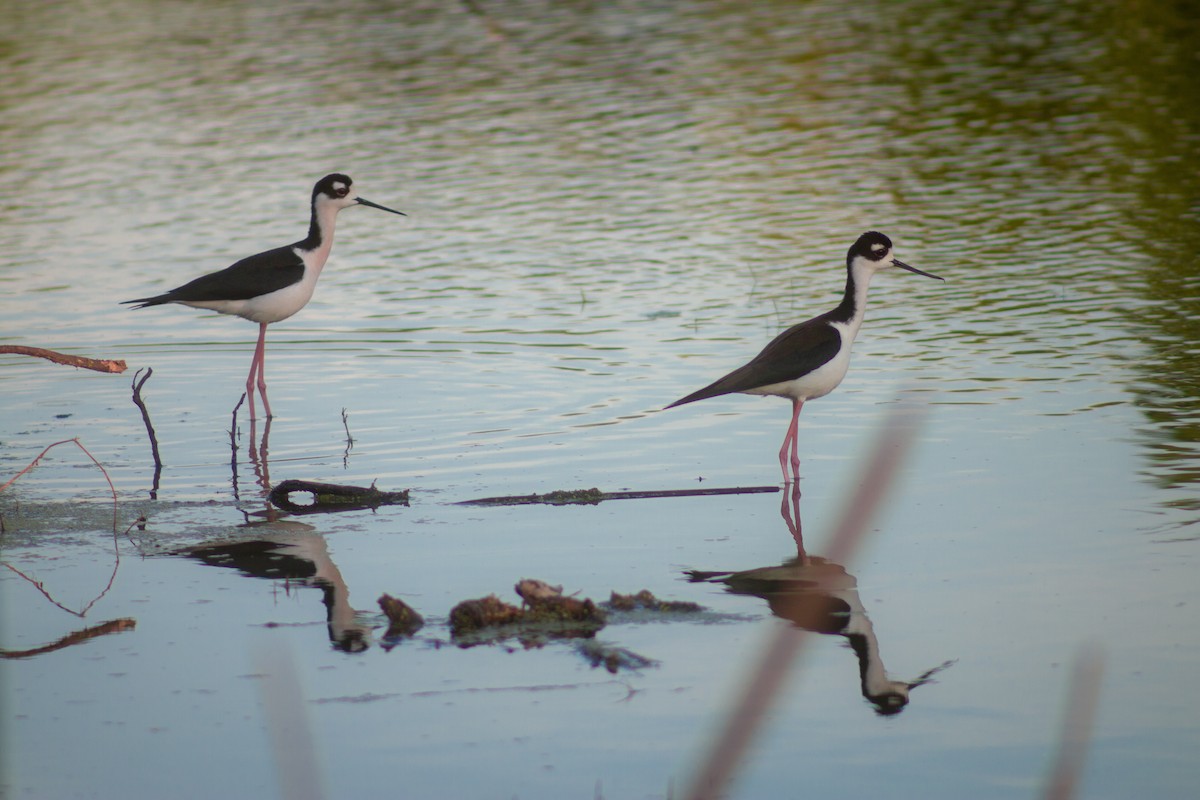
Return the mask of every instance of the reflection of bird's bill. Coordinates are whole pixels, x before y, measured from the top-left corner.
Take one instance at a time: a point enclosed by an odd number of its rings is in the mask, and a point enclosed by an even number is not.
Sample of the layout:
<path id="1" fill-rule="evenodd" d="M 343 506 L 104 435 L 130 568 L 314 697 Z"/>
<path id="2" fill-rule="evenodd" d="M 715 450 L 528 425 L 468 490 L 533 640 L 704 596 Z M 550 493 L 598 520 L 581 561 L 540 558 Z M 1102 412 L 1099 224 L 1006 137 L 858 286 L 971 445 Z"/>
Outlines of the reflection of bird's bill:
<path id="1" fill-rule="evenodd" d="M 912 682 L 908 683 L 909 690 L 933 681 L 933 677 L 938 673 L 957 663 L 957 659 L 952 659 L 945 662 L 938 666 L 928 670 Z"/>

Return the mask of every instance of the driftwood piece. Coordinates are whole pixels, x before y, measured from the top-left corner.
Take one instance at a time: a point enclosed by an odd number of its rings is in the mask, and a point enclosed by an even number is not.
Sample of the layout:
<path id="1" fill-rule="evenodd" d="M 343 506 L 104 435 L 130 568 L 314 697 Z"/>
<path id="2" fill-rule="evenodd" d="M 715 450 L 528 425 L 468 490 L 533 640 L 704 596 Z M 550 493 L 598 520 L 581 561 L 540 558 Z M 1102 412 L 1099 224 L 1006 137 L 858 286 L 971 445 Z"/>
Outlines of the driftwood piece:
<path id="1" fill-rule="evenodd" d="M 455 505 L 493 506 L 508 506 L 534 504 L 561 505 L 594 505 L 607 500 L 632 499 L 766 493 L 779 492 L 779 486 L 762 486 L 760 487 L 737 487 L 694 489 L 604 492 L 596 488 L 576 490 L 561 490 L 540 494 L 492 497 L 461 501 Z"/>
<path id="2" fill-rule="evenodd" d="M 71 355 L 42 348 L 17 345 L 0 345 L 0 354 L 16 354 L 42 358 L 60 364 L 107 373 L 123 373 L 127 368 L 124 360 L 102 359 L 96 359 L 80 356 Z"/>
<path id="3" fill-rule="evenodd" d="M 374 509 L 382 505 L 409 505 L 409 491 L 385 492 L 374 487 L 362 487 L 297 480 L 285 480 L 275 486 L 270 492 L 269 499 L 275 506 L 292 514 L 312 514 L 364 509 Z M 296 492 L 305 492 L 312 495 L 314 501 L 306 506 L 292 502 L 290 495 Z"/>

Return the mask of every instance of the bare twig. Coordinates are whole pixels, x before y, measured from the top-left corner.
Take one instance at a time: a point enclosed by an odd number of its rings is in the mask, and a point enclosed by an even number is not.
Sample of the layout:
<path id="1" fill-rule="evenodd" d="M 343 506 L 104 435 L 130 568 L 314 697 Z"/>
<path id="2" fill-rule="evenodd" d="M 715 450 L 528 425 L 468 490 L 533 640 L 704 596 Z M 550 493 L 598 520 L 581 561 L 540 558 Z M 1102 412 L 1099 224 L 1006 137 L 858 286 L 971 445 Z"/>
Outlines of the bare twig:
<path id="1" fill-rule="evenodd" d="M 231 418 L 231 427 L 229 431 L 231 450 L 231 477 L 234 500 L 240 499 L 239 491 L 237 453 L 238 453 L 237 436 L 237 414 L 246 397 L 244 392 L 232 411 Z"/>
<path id="2" fill-rule="evenodd" d="M 42 358 L 57 363 L 100 372 L 113 373 L 123 373 L 127 368 L 124 360 L 96 359 L 66 354 L 42 348 L 14 345 L 0 345 L 0 354 L 16 354 Z"/>
<path id="3" fill-rule="evenodd" d="M 350 451 L 353 447 L 354 439 L 350 433 L 348 426 L 348 414 L 345 408 L 342 408 L 341 413 L 344 428 L 346 435 L 346 447 L 343 454 L 343 467 L 348 469 L 348 458 Z"/>
<path id="4" fill-rule="evenodd" d="M 80 611 L 75 611 L 64 606 L 53 598 L 44 588 L 43 584 L 27 575 L 20 570 L 5 562 L 0 562 L 5 567 L 28 581 L 36 588 L 53 604 L 65 611 L 82 618 L 95 603 L 105 595 L 113 585 L 120 563 L 117 523 L 118 501 L 116 490 L 107 471 L 77 438 L 63 440 L 49 445 L 24 468 L 0 488 L 0 492 L 6 489 L 24 474 L 35 467 L 50 449 L 62 444 L 75 443 L 102 472 L 109 486 L 113 502 L 113 533 L 115 562 L 112 573 L 104 589 Z"/>
<path id="5" fill-rule="evenodd" d="M 115 510 L 117 499 L 115 488 L 106 470 L 82 444 L 77 437 L 71 439 L 58 441 L 47 446 L 29 464 L 0 487 L 0 491 L 5 490 L 20 477 L 35 467 L 49 450 L 59 445 L 70 443 L 76 444 L 102 472 L 110 488 L 113 498 Z"/>
<path id="6" fill-rule="evenodd" d="M 153 373 L 152 368 L 147 368 L 145 376 L 138 380 L 141 370 L 136 371 L 132 384 L 132 398 L 135 405 L 139 408 L 149 437 L 155 469 L 152 488 L 150 494 L 151 499 L 156 499 L 161 476 L 162 466 L 155 430 L 151 422 L 148 410 L 141 396 L 141 389 Z"/>
<path id="7" fill-rule="evenodd" d="M 246 400 L 247 395 L 244 391 L 232 411 L 232 423 L 231 434 L 237 427 L 236 419 L 238 411 Z"/>

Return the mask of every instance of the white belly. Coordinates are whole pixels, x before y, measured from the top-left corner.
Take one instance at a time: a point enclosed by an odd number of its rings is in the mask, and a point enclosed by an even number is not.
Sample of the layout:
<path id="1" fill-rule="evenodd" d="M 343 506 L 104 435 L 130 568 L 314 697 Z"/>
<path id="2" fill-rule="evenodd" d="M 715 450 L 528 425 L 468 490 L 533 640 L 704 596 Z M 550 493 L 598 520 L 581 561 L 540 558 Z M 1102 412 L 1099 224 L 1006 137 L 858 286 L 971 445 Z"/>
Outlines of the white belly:
<path id="1" fill-rule="evenodd" d="M 316 274 L 311 279 L 306 275 L 305 279 L 282 289 L 249 299 L 242 300 L 197 301 L 182 303 L 189 306 L 211 310 L 219 313 L 239 316 L 257 323 L 272 323 L 281 321 L 295 314 L 307 304 L 313 295 L 316 283 Z M 307 273 L 312 274 L 316 271 L 309 269 Z"/>
<path id="2" fill-rule="evenodd" d="M 835 357 L 811 372 L 796 379 L 773 384 L 746 391 L 745 394 L 777 396 L 804 401 L 821 397 L 830 393 L 841 383 L 847 373 L 850 361 L 851 345 L 857 329 L 849 330 L 843 325 L 835 325 L 842 337 L 844 344 Z"/>

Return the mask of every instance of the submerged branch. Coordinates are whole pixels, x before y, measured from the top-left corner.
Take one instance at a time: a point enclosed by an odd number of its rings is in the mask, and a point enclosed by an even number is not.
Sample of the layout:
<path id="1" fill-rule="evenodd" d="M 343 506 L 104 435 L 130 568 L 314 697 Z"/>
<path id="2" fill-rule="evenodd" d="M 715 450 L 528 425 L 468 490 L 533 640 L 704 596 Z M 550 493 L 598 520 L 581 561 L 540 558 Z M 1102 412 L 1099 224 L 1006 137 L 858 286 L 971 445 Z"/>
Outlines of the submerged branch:
<path id="1" fill-rule="evenodd" d="M 606 500 L 635 499 L 766 493 L 779 492 L 779 486 L 761 486 L 759 487 L 739 487 L 666 490 L 603 492 L 596 488 L 575 490 L 561 490 L 538 494 L 481 498 L 459 502 L 455 505 L 504 506 L 535 504 L 560 505 L 594 505 Z"/>

